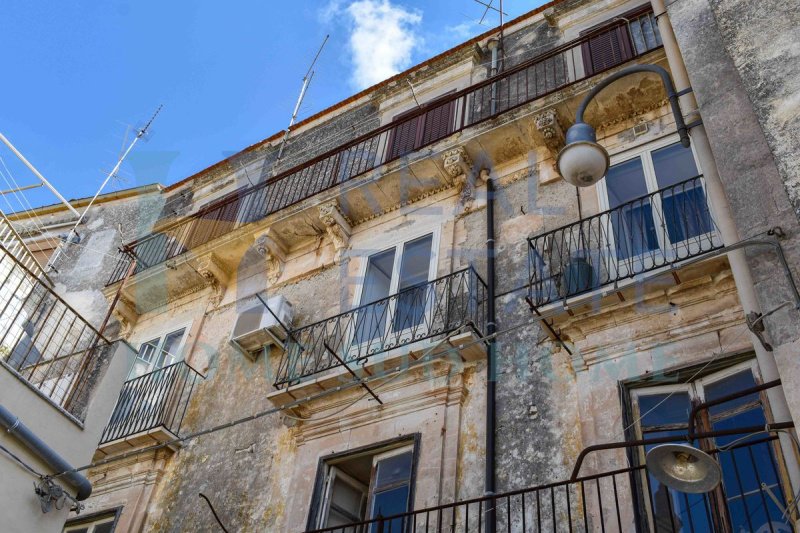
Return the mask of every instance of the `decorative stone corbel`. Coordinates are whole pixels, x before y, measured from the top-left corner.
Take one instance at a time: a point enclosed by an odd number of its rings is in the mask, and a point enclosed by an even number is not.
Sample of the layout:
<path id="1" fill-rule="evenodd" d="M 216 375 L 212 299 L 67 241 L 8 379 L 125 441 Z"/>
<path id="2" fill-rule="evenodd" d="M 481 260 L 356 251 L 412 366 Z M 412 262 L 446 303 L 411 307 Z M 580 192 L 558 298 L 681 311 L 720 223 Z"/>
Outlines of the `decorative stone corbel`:
<path id="1" fill-rule="evenodd" d="M 565 136 L 564 131 L 560 124 L 556 111 L 551 108 L 533 116 L 534 126 L 534 136 L 539 136 L 543 141 L 554 160 L 565 143 Z"/>
<path id="2" fill-rule="evenodd" d="M 282 242 L 270 235 L 269 230 L 257 237 L 255 243 L 257 253 L 264 257 L 266 262 L 266 268 L 267 280 L 269 284 L 276 284 L 283 272 L 287 252 Z"/>
<path id="3" fill-rule="evenodd" d="M 214 254 L 208 254 L 197 261 L 195 268 L 199 274 L 203 277 L 208 286 L 212 287 L 213 291 L 211 298 L 211 303 L 213 308 L 217 307 L 221 301 L 228 283 L 229 277 L 229 273 L 227 272 Z"/>
<path id="4" fill-rule="evenodd" d="M 327 233 L 336 251 L 334 261 L 338 265 L 344 250 L 348 247 L 351 230 L 350 225 L 341 213 L 336 200 L 332 200 L 318 206 L 319 215 L 321 222 L 325 225 Z"/>
<path id="5" fill-rule="evenodd" d="M 114 317 L 116 318 L 120 325 L 120 338 L 127 338 L 131 332 L 138 319 L 138 314 L 135 305 L 128 299 L 121 294 L 115 305 L 113 312 Z"/>
<path id="6" fill-rule="evenodd" d="M 468 211 L 475 199 L 475 189 L 480 178 L 475 171 L 473 162 L 466 150 L 462 147 L 457 147 L 443 153 L 443 165 L 453 184 L 459 189 L 460 195 L 460 201 Z"/>

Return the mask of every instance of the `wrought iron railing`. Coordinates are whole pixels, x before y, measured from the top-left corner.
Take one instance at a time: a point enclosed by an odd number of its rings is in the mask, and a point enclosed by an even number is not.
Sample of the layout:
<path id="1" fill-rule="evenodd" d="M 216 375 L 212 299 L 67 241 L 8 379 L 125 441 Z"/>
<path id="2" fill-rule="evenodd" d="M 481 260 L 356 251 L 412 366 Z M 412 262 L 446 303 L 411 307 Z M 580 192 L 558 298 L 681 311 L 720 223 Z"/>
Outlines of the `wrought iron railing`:
<path id="1" fill-rule="evenodd" d="M 474 269 L 470 267 L 426 283 L 409 288 L 387 297 L 313 324 L 292 331 L 279 364 L 275 383 L 275 387 L 290 385 L 340 365 L 339 359 L 348 364 L 364 363 L 369 357 L 422 340 L 453 332 L 462 327 L 470 327 L 479 337 L 485 329 L 487 308 L 486 285 Z"/>
<path id="2" fill-rule="evenodd" d="M 97 357 L 110 343 L 75 310 L 59 296 L 32 270 L 4 246 L 0 245 L 0 361 L 3 366 L 53 402 L 78 418 L 83 418 L 85 404 L 86 378 L 96 370 Z"/>
<path id="3" fill-rule="evenodd" d="M 689 494 L 668 489 L 649 475 L 644 466 L 635 466 L 594 475 L 476 498 L 353 523 L 311 530 L 306 533 L 467 533 L 489 531 L 487 525 L 494 526 L 494 531 L 519 533 L 536 532 L 613 532 L 654 531 L 660 533 L 734 531 L 794 531 L 791 513 L 782 517 L 782 507 L 791 495 L 784 490 L 774 446 L 777 438 L 773 436 L 709 451 L 724 469 L 723 482 L 716 491 L 704 494 Z"/>
<path id="4" fill-rule="evenodd" d="M 629 61 L 661 46 L 661 41 L 650 10 L 626 21 L 621 20 L 539 55 L 495 76 L 421 107 L 414 112 L 325 152 L 262 182 L 211 204 L 191 215 L 160 228 L 157 232 L 131 243 L 123 252 L 107 283 L 111 285 L 124 277 L 132 260 L 137 259 L 136 272 L 140 272 L 217 238 L 234 230 L 405 156 L 455 133 Z"/>
<path id="5" fill-rule="evenodd" d="M 178 437 L 191 395 L 197 382 L 202 378 L 200 374 L 186 363 L 181 361 L 130 380 L 124 384 L 109 422 L 102 435 L 100 444 L 102 444 L 139 433 L 162 427 Z"/>
<path id="6" fill-rule="evenodd" d="M 625 203 L 612 209 L 528 239 L 529 247 L 529 302 L 537 307 L 587 292 L 704 254 L 724 246 L 708 205 L 702 176 L 698 176 Z"/>

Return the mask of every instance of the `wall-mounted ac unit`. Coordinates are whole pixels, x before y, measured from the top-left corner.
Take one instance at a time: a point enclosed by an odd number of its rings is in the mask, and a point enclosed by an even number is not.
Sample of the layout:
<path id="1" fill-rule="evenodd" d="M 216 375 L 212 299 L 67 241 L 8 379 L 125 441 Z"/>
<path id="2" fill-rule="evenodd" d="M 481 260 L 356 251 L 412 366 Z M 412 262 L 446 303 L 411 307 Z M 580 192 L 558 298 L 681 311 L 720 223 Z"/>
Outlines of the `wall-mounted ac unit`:
<path id="1" fill-rule="evenodd" d="M 230 342 L 254 361 L 266 346 L 277 345 L 282 349 L 288 333 L 281 324 L 291 328 L 293 316 L 293 308 L 284 296 L 278 295 L 267 299 L 268 310 L 258 298 L 239 312 L 231 335 Z M 277 316 L 280 322 L 273 315 L 270 310 Z"/>

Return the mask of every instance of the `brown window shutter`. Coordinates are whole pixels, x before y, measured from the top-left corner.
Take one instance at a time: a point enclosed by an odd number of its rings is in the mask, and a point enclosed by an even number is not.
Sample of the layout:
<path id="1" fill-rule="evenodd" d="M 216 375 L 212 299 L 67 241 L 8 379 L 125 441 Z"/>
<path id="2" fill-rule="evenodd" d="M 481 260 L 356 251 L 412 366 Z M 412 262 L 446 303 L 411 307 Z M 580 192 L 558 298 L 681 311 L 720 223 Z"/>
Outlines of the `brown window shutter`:
<path id="1" fill-rule="evenodd" d="M 453 125 L 455 101 L 451 101 L 436 107 L 426 113 L 424 117 L 424 126 L 420 147 L 445 137 L 453 131 Z"/>
<path id="2" fill-rule="evenodd" d="M 414 150 L 416 144 L 417 132 L 419 123 L 421 117 L 415 117 L 400 124 L 391 130 L 389 144 L 388 161 L 402 156 Z"/>
<path id="3" fill-rule="evenodd" d="M 586 75 L 589 76 L 625 62 L 633 57 L 632 47 L 626 26 L 620 25 L 595 35 L 582 44 L 582 54 Z M 590 30 L 583 33 L 588 33 L 595 30 Z"/>

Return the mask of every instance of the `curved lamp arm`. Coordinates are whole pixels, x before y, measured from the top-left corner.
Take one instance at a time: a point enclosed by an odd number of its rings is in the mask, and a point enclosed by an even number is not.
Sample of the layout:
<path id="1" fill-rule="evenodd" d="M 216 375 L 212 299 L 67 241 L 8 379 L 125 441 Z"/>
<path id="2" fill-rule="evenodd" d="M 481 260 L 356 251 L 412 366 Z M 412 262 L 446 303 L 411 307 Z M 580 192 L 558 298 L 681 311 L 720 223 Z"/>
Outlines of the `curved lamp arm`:
<path id="1" fill-rule="evenodd" d="M 659 75 L 666 90 L 682 145 L 689 148 L 690 142 L 688 134 L 688 129 L 683 118 L 681 110 L 679 105 L 678 96 L 671 78 L 668 72 L 662 67 L 655 65 L 634 65 L 625 68 L 607 77 L 594 87 L 586 96 L 578 108 L 576 114 L 576 124 L 580 123 L 584 123 L 584 114 L 588 105 L 595 96 L 610 84 L 626 76 L 637 73 L 648 72 L 655 73 Z"/>

